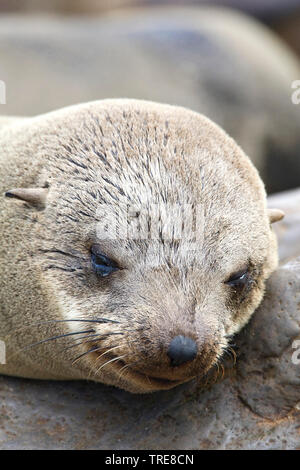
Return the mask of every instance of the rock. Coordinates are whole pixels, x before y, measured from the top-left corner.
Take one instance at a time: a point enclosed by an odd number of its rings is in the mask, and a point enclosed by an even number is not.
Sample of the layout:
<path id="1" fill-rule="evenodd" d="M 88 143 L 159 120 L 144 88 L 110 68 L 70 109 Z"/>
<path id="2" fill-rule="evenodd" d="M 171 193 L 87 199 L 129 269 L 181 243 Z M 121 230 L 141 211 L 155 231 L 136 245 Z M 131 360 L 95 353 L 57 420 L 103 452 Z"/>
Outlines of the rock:
<path id="1" fill-rule="evenodd" d="M 225 377 L 203 391 L 202 385 L 192 382 L 165 392 L 159 392 L 148 395 L 133 395 L 111 387 L 89 382 L 58 382 L 38 381 L 0 376 L 0 448 L 5 449 L 155 449 L 300 449 L 300 362 L 300 342 L 296 349 L 294 341 L 300 340 L 300 256 L 281 265 L 268 282 L 265 299 L 244 330 L 234 339 L 238 355 L 236 366 L 230 357 L 224 360 Z M 297 212 L 292 204 L 299 192 L 277 195 L 270 200 L 270 206 L 276 199 L 276 205 Z M 283 235 L 280 239 L 282 252 L 287 253 L 283 245 L 291 241 Z M 293 229 L 291 220 L 288 231 Z"/>
<path id="2" fill-rule="evenodd" d="M 0 10 L 8 12 L 19 11 L 25 12 L 28 14 L 44 13 L 59 14 L 70 14 L 74 15 L 78 14 L 91 15 L 103 14 L 104 12 L 119 8 L 149 6 L 157 6 L 158 0 L 63 0 L 47 2 L 38 2 L 35 0 L 22 0 L 21 6 L 18 2 L 10 0 L 1 0 Z M 210 4 L 215 5 L 219 5 L 242 10 L 265 20 L 265 21 L 283 17 L 295 13 L 299 7 L 299 0 L 293 0 L 264 0 L 256 1 L 250 0 L 210 0 Z M 199 5 L 206 4 L 207 0 L 169 0 L 159 0 L 160 5 L 167 5 L 174 4 L 181 5 Z"/>
<path id="3" fill-rule="evenodd" d="M 237 387 L 239 395 L 244 404 L 254 413 L 264 418 L 275 421 L 287 417 L 300 407 L 300 341 L 297 347 L 299 354 L 293 348 L 294 341 L 300 338 L 300 257 L 282 266 L 273 276 L 268 286 L 263 305 L 259 308 L 248 327 L 239 335 L 238 342 L 239 349 L 241 353 L 237 368 L 238 383 Z M 295 360 L 299 355 L 299 361 Z"/>
<path id="4" fill-rule="evenodd" d="M 298 9 L 290 13 L 291 14 L 284 15 L 274 19 L 271 23 L 272 29 L 278 34 L 279 34 L 284 41 L 297 52 L 298 56 L 300 56 L 300 7 L 298 4 Z"/>

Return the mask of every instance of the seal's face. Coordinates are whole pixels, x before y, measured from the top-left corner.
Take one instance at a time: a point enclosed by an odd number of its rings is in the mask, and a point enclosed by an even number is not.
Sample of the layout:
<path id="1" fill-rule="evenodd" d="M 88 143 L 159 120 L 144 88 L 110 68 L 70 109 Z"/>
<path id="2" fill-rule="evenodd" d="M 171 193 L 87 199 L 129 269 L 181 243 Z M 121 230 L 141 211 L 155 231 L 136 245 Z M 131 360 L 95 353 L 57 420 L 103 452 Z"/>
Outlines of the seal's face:
<path id="1" fill-rule="evenodd" d="M 48 161 L 46 175 L 48 195 L 44 210 L 39 213 L 38 231 L 43 226 L 43 235 L 35 246 L 37 264 L 42 276 L 42 285 L 72 341 L 67 355 L 70 366 L 85 377 L 115 385 L 133 392 L 145 392 L 168 388 L 205 374 L 218 360 L 228 345 L 231 336 L 245 324 L 262 299 L 265 281 L 277 264 L 276 244 L 267 213 L 263 186 L 256 171 L 245 155 L 223 131 L 202 116 L 180 108 L 128 101 L 109 101 L 68 110 L 68 120 L 63 112 L 55 117 L 55 132 L 48 133 L 49 120 L 40 129 L 45 145 L 39 149 Z"/>

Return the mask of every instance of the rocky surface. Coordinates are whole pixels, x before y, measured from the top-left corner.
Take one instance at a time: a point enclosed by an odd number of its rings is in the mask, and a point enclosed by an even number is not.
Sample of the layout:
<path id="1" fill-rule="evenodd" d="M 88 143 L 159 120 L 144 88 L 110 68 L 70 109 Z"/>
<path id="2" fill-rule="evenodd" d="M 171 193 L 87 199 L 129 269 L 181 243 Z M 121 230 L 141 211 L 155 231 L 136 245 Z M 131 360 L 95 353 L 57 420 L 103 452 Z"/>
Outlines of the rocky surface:
<path id="1" fill-rule="evenodd" d="M 194 381 L 167 392 L 160 392 L 148 395 L 134 395 L 103 385 L 85 382 L 47 382 L 5 377 L 0 377 L 0 449 L 7 449 L 178 449 L 300 449 L 300 344 L 296 349 L 294 341 L 300 340 L 300 256 L 283 263 L 269 281 L 265 300 L 246 328 L 234 339 L 238 362 L 229 357 L 224 361 L 225 375 L 221 381 L 221 368 L 218 381 L 204 391 Z M 299 209 L 297 218 L 294 203 L 300 196 L 300 191 L 276 196 L 270 199 L 270 206 L 281 203 L 288 214 L 285 230 L 278 228 L 282 258 L 290 258 L 297 253 L 298 248 L 291 250 L 289 245 L 293 243 L 293 234 L 300 230 Z"/>

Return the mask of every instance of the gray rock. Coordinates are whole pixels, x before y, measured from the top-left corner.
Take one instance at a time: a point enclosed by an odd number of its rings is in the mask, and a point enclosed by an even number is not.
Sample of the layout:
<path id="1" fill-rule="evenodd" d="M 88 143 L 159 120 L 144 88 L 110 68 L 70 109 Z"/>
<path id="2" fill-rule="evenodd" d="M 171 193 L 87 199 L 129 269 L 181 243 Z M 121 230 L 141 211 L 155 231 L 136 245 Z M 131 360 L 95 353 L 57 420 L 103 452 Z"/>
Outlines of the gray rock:
<path id="1" fill-rule="evenodd" d="M 207 0 L 58 0 L 54 0 L 46 2 L 41 2 L 34 0 L 22 0 L 21 5 L 19 1 L 8 0 L 1 0 L 0 10 L 12 12 L 15 11 L 23 11 L 27 13 L 39 13 L 44 12 L 54 14 L 87 14 L 96 15 L 113 9 L 140 6 L 170 5 L 174 4 L 179 5 L 197 5 L 208 4 Z M 237 8 L 265 20 L 272 20 L 278 17 L 284 17 L 291 13 L 295 13 L 299 7 L 299 0 L 264 0 L 210 0 L 209 4 Z"/>
<path id="2" fill-rule="evenodd" d="M 239 335 L 238 342 L 240 352 L 240 358 L 237 369 L 238 381 L 237 387 L 240 399 L 253 413 L 272 421 L 286 418 L 291 413 L 300 408 L 300 340 L 298 347 L 299 354 L 293 348 L 294 341 L 300 338 L 300 257 L 281 267 L 272 277 L 262 306 L 256 313 L 248 327 Z M 299 364 L 293 363 L 297 361 L 297 356 L 299 356 Z"/>
<path id="3" fill-rule="evenodd" d="M 209 378 L 210 386 L 204 390 L 202 384 L 192 382 L 171 390 L 147 395 L 133 395 L 114 388 L 89 382 L 48 382 L 6 377 L 0 377 L 0 449 L 139 449 L 300 449 L 300 362 L 300 346 L 293 348 L 295 340 L 300 340 L 300 256 L 282 265 L 269 281 L 264 301 L 247 326 L 234 340 L 238 356 L 236 365 L 231 357 L 224 359 L 225 376 L 222 381 L 216 369 Z M 288 201 L 292 206 L 293 194 L 278 195 L 273 199 L 288 211 Z M 281 246 L 290 241 L 283 236 L 281 240 Z"/>

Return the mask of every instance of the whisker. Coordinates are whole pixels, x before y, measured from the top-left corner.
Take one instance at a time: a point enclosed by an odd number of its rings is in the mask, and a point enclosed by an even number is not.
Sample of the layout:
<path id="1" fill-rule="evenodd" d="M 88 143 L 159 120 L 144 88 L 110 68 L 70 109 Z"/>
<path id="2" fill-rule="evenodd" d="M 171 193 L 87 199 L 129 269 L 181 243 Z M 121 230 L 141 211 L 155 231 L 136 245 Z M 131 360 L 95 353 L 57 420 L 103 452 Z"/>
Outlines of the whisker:
<path id="1" fill-rule="evenodd" d="M 128 355 L 126 353 L 125 355 L 119 356 L 108 361 L 103 364 L 97 369 L 96 374 L 98 374 L 102 368 L 103 368 L 110 363 L 114 362 L 115 361 L 120 360 Z"/>
<path id="2" fill-rule="evenodd" d="M 109 332 L 111 333 L 106 333 L 100 334 L 102 333 L 97 333 L 89 335 L 87 335 L 81 338 L 78 338 L 74 339 L 74 343 L 76 341 L 80 341 L 83 339 L 94 337 L 100 338 L 104 338 L 109 336 L 118 335 L 124 335 L 124 333 L 122 332 Z M 84 340 L 83 342 L 79 342 L 67 347 L 63 349 L 62 350 L 62 351 L 67 350 L 84 343 Z M 91 341 L 86 341 L 89 342 Z"/>
<path id="3" fill-rule="evenodd" d="M 126 372 L 126 369 L 130 369 L 132 366 L 141 362 L 143 361 L 141 360 L 137 360 L 139 361 L 136 361 L 132 363 L 126 364 L 120 369 L 119 374 L 119 379 L 121 379 L 124 372 L 123 373 L 122 375 L 122 371 L 124 371 Z"/>
<path id="4" fill-rule="evenodd" d="M 237 355 L 233 348 L 231 347 L 229 347 L 229 351 L 232 353 L 233 359 L 233 364 L 236 365 L 237 359 Z"/>
<path id="5" fill-rule="evenodd" d="M 131 364 L 127 364 L 121 368 L 119 372 L 119 379 L 123 378 L 122 377 L 122 373 L 121 373 L 123 370 L 123 373 L 126 372 L 126 369 L 130 368 Z"/>
<path id="6" fill-rule="evenodd" d="M 121 347 L 121 345 L 119 345 L 114 347 L 113 347 L 106 351 L 97 358 L 98 361 L 100 358 L 113 350 L 114 350 Z"/>
<path id="7" fill-rule="evenodd" d="M 139 363 L 143 362 L 143 360 L 141 359 L 139 360 L 138 360 L 128 364 L 126 364 L 120 369 L 120 373 L 124 368 L 130 367 Z"/>
<path id="8" fill-rule="evenodd" d="M 103 349 L 103 346 L 95 346 L 95 347 L 86 352 L 83 353 L 78 356 L 72 361 L 72 366 L 78 360 L 82 357 L 92 352 Z M 93 337 L 97 336 L 98 338 L 103 337 L 105 337 L 109 335 L 115 335 L 119 334 L 123 335 L 123 333 L 122 332 L 118 333 L 119 332 L 112 332 L 110 333 L 109 333 L 101 335 L 100 334 L 90 335 L 86 336 L 84 339 L 88 337 Z M 81 342 L 81 343 L 69 346 L 70 347 L 68 347 L 64 349 L 69 349 L 75 346 L 77 346 L 84 343 L 85 342 Z M 108 352 L 121 346 L 116 346 L 105 352 Z M 105 354 L 104 352 L 100 357 Z"/>
<path id="9" fill-rule="evenodd" d="M 145 374 L 145 376 L 147 379 L 150 385 L 152 386 L 152 383 L 148 375 Z"/>
<path id="10" fill-rule="evenodd" d="M 54 340 L 61 338 L 79 334 L 90 333 L 96 331 L 94 330 L 86 330 L 84 331 L 74 332 L 61 335 L 59 335 L 39 341 L 35 343 L 33 343 L 20 350 L 21 351 L 26 350 L 32 347 Z"/>
<path id="11" fill-rule="evenodd" d="M 224 354 L 227 356 L 233 361 L 233 355 L 232 357 L 231 351 L 227 350 L 229 349 L 224 349 Z M 226 359 L 224 356 L 223 360 L 226 361 Z"/>
<path id="12" fill-rule="evenodd" d="M 122 345 L 116 345 L 118 346 L 114 346 L 110 348 L 110 349 L 106 351 L 98 357 L 97 358 L 95 362 L 99 360 L 100 360 L 101 357 L 115 349 L 122 347 Z M 88 377 L 90 377 L 92 373 L 93 373 L 97 374 L 98 370 L 96 368 L 96 364 L 93 371 L 92 368 L 89 373 Z"/>
<path id="13" fill-rule="evenodd" d="M 50 320 L 40 323 L 49 323 L 54 322 L 58 323 L 63 322 L 75 321 L 95 323 L 115 323 L 119 324 L 120 322 L 115 320 L 105 319 L 107 318 L 94 319 L 76 318 L 75 319 L 57 320 Z"/>
<path id="14" fill-rule="evenodd" d="M 74 342 L 77 341 L 81 341 L 76 343 L 61 349 L 60 352 L 63 352 L 67 350 L 85 343 L 85 342 L 87 343 L 93 341 L 91 338 L 91 340 L 83 341 L 80 340 L 86 340 L 88 338 L 97 337 L 100 335 L 97 333 L 95 334 L 87 335 L 80 338 L 75 338 Z"/>
<path id="15" fill-rule="evenodd" d="M 78 356 L 72 361 L 72 365 L 76 363 L 78 360 L 86 355 L 92 353 L 90 352 L 94 352 L 98 350 L 101 350 L 101 347 L 99 346 L 95 346 L 97 347 L 92 348 L 86 352 L 83 353 Z"/>
<path id="16" fill-rule="evenodd" d="M 32 322 L 28 324 L 28 323 L 17 329 L 15 329 L 10 333 L 9 333 L 3 338 L 6 340 L 11 336 L 17 332 L 22 331 L 26 328 L 31 328 L 29 327 L 36 326 L 46 324 L 56 323 L 69 322 L 80 322 L 95 323 L 99 324 L 106 323 L 111 323 L 120 324 L 121 322 L 104 318 L 92 319 L 76 318 L 72 318 L 74 319 L 56 320 L 50 320 L 38 322 Z"/>

